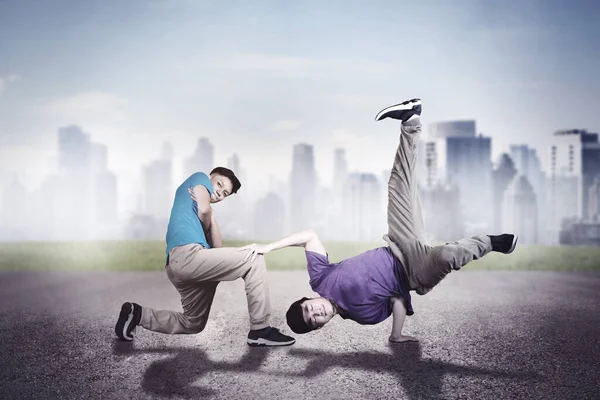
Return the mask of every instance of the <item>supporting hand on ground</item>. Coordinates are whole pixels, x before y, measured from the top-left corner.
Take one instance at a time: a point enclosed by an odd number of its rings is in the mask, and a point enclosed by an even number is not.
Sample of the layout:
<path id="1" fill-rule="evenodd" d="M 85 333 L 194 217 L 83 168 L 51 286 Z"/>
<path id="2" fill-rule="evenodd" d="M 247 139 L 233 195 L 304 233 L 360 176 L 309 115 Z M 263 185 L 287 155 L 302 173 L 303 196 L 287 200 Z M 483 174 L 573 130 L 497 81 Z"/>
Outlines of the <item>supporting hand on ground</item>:
<path id="1" fill-rule="evenodd" d="M 390 336 L 389 339 L 390 342 L 395 343 L 413 342 L 417 342 L 420 341 L 416 338 L 411 336 L 405 335 L 401 335 L 398 337 Z"/>

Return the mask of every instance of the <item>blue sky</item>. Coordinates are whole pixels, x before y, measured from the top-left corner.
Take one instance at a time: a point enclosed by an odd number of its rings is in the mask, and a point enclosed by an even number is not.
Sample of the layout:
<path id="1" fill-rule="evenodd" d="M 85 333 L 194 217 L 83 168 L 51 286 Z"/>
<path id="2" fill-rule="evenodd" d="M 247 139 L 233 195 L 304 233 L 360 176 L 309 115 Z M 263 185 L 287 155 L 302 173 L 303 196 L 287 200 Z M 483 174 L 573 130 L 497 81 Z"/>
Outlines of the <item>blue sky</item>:
<path id="1" fill-rule="evenodd" d="M 397 127 L 391 122 L 374 123 L 373 117 L 383 106 L 417 96 L 424 100 L 424 123 L 451 119 L 476 118 L 479 132 L 492 137 L 495 157 L 511 143 L 528 143 L 545 151 L 544 141 L 557 129 L 580 128 L 600 132 L 600 43 L 600 7 L 596 1 L 521 0 L 517 1 L 311 1 L 289 2 L 263 1 L 16 1 L 0 0 L 0 180 L 16 174 L 33 183 L 55 163 L 57 128 L 72 123 L 80 124 L 95 140 L 109 145 L 109 166 L 125 177 L 123 182 L 134 182 L 142 164 L 159 155 L 162 141 L 171 140 L 178 158 L 190 155 L 198 137 L 207 136 L 216 145 L 216 162 L 224 164 L 227 157 L 236 152 L 252 176 L 271 174 L 287 179 L 293 143 L 314 143 L 322 181 L 330 182 L 333 147 L 346 146 L 351 168 L 377 172 L 390 166 L 397 137 Z M 263 185 L 259 177 L 254 186 Z"/>

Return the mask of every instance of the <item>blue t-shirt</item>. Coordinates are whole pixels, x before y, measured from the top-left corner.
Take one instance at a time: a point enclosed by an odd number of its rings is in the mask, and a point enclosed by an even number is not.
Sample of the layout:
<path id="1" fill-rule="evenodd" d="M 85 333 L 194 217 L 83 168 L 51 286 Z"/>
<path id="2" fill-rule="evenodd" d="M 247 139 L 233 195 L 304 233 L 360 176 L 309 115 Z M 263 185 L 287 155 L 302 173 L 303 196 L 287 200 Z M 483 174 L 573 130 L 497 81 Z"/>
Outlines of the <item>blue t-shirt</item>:
<path id="1" fill-rule="evenodd" d="M 178 246 L 195 243 L 200 244 L 206 248 L 210 247 L 207 242 L 205 234 L 198 215 L 198 206 L 196 202 L 192 200 L 191 195 L 187 190 L 198 185 L 203 185 L 212 196 L 213 191 L 213 187 L 207 175 L 201 172 L 193 174 L 182 183 L 177 189 L 169 221 L 168 230 L 166 236 L 166 242 L 167 246 L 166 251 L 167 261 L 171 249 Z"/>
<path id="2" fill-rule="evenodd" d="M 329 263 L 328 257 L 314 252 L 306 251 L 310 284 L 313 290 L 321 296 L 335 303 L 341 310 L 340 316 L 365 325 L 376 324 L 385 320 L 391 315 L 393 307 L 391 301 L 392 297 L 402 297 L 407 310 L 407 315 L 414 314 L 409 293 L 408 280 L 403 267 L 400 262 L 393 254 L 388 246 L 367 251 L 361 254 L 337 263 Z"/>

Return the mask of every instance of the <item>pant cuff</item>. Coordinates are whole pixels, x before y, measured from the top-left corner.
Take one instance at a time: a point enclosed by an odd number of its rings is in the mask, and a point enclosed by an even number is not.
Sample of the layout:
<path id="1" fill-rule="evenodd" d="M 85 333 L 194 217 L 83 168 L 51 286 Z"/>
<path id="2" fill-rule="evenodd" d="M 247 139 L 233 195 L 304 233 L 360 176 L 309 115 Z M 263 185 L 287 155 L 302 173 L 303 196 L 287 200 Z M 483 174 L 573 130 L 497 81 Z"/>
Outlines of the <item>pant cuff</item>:
<path id="1" fill-rule="evenodd" d="M 263 329 L 269 326 L 270 326 L 268 319 L 267 321 L 266 321 L 259 323 L 251 323 L 250 325 L 250 329 L 253 330 L 258 330 Z"/>
<path id="2" fill-rule="evenodd" d="M 149 329 L 150 321 L 150 315 L 151 311 L 152 310 L 147 307 L 141 307 L 142 311 L 139 325 L 146 329 Z"/>

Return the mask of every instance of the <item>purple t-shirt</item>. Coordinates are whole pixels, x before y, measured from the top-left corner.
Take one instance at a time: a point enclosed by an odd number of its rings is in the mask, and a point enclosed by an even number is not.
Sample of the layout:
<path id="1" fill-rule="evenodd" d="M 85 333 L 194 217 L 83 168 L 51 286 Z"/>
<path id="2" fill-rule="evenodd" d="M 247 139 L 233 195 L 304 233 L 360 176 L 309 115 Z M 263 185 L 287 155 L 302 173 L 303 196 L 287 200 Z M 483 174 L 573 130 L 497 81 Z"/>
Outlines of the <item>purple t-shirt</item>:
<path id="1" fill-rule="evenodd" d="M 354 257 L 346 259 L 338 263 L 330 263 L 328 257 L 311 251 L 306 251 L 309 276 L 312 289 L 321 296 L 335 303 L 341 310 L 340 316 L 351 319 L 361 324 L 376 324 L 388 318 L 392 312 L 391 297 L 402 297 L 407 310 L 407 315 L 414 314 L 412 307 L 406 275 L 400 262 L 392 253 L 390 248 L 386 246 L 367 251 Z"/>

